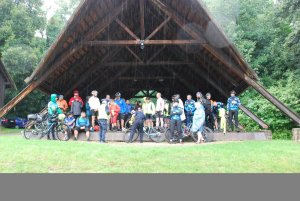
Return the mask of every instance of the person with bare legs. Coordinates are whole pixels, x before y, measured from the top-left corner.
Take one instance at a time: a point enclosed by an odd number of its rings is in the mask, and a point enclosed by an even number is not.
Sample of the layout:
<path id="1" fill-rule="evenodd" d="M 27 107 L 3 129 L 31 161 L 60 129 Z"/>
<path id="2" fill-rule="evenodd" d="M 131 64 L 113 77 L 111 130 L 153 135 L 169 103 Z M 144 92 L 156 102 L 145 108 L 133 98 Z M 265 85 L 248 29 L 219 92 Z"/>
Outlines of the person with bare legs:
<path id="1" fill-rule="evenodd" d="M 163 127 L 164 125 L 163 117 L 163 113 L 165 105 L 165 101 L 164 100 L 161 96 L 162 96 L 161 93 L 158 92 L 156 96 L 157 98 L 155 114 L 156 114 L 156 125 L 157 129 L 159 127 Z"/>
<path id="2" fill-rule="evenodd" d="M 153 125 L 152 118 L 155 113 L 155 106 L 154 104 L 148 96 L 147 98 L 146 96 L 145 101 L 142 107 L 146 118 L 145 125 L 145 126 L 149 128 L 154 126 Z"/>

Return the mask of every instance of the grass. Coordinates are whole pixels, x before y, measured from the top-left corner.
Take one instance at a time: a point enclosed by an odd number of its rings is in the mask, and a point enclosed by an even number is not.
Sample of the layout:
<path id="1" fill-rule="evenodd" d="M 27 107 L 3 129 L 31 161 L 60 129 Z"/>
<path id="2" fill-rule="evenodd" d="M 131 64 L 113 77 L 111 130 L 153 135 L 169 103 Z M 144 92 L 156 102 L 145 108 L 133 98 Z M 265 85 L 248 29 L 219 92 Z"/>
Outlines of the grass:
<path id="1" fill-rule="evenodd" d="M 40 141 L 36 140 L 28 141 L 19 136 L 0 135 L 0 172 L 5 173 L 300 173 L 300 144 L 290 141 L 271 141 L 267 142 L 257 141 L 221 143 L 202 145 L 195 145 L 191 144 L 181 145 L 155 144 L 131 144 L 131 145 L 120 143 L 108 144 L 104 144 L 80 142 L 66 142 L 48 141 L 44 140 Z"/>
<path id="2" fill-rule="evenodd" d="M 9 128 L 5 128 L 1 126 L 0 127 L 0 135 L 3 134 L 21 134 L 19 133 L 23 130 L 19 129 Z"/>

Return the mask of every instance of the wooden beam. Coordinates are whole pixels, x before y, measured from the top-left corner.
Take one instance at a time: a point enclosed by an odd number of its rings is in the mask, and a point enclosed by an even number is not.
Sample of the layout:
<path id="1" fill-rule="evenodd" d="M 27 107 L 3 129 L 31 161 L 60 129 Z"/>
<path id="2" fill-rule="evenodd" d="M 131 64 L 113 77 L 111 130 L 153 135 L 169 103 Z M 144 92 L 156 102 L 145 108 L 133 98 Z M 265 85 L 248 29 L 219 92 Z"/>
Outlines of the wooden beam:
<path id="1" fill-rule="evenodd" d="M 137 36 L 135 35 L 133 31 L 132 31 L 123 23 L 117 18 L 115 21 L 127 32 L 130 36 L 136 40 L 142 40 Z"/>
<path id="2" fill-rule="evenodd" d="M 106 67 L 113 66 L 119 66 L 123 67 L 128 66 L 137 67 L 154 66 L 177 66 L 186 65 L 195 64 L 191 62 L 172 61 L 171 61 L 157 61 L 149 63 L 139 62 L 116 62 L 102 63 L 98 65 L 104 66 L 108 66 Z"/>
<path id="3" fill-rule="evenodd" d="M 126 48 L 138 61 L 144 63 L 142 59 L 132 50 L 127 46 L 126 47 Z"/>
<path id="4" fill-rule="evenodd" d="M 258 117 L 247 108 L 243 105 L 240 105 L 239 107 L 243 112 L 257 123 L 264 129 L 268 129 L 269 127 L 265 122 Z"/>
<path id="5" fill-rule="evenodd" d="M 140 3 L 140 22 L 141 40 L 144 40 L 145 38 L 145 0 L 141 0 L 139 1 Z"/>
<path id="6" fill-rule="evenodd" d="M 246 75 L 243 76 L 245 76 L 244 78 L 247 83 L 251 86 L 264 97 L 268 100 L 274 105 L 281 111 L 289 117 L 295 122 L 299 125 L 300 125 L 300 116 L 293 111 L 287 107 L 280 101 L 270 93 L 262 86 L 252 79 Z"/>
<path id="7" fill-rule="evenodd" d="M 156 50 L 155 54 L 152 55 L 146 62 L 146 63 L 150 63 L 151 62 L 164 50 L 166 46 L 161 47 L 157 52 Z"/>
<path id="8" fill-rule="evenodd" d="M 104 41 L 91 41 L 83 42 L 83 45 L 88 46 L 131 46 L 138 46 L 142 43 L 141 42 L 140 40 L 108 40 Z M 199 45 L 203 44 L 202 40 L 145 40 L 144 43 L 144 45 Z"/>
<path id="9" fill-rule="evenodd" d="M 165 20 L 151 33 L 146 39 L 146 40 L 150 40 L 154 35 L 155 37 L 155 34 L 161 30 L 171 19 L 170 15 L 166 20 Z"/>
<path id="10" fill-rule="evenodd" d="M 70 95 L 71 92 L 85 81 L 87 80 L 90 75 L 91 74 L 92 74 L 98 70 L 99 70 L 99 67 L 105 67 L 102 65 L 100 65 L 104 62 L 112 58 L 121 51 L 121 48 L 118 48 L 109 53 L 103 58 L 102 57 L 101 61 L 96 63 L 96 64 L 89 68 L 93 70 L 89 71 L 87 70 L 82 76 L 81 74 L 79 80 L 76 81 L 72 86 L 68 87 L 70 89 L 64 93 L 66 96 Z"/>
<path id="11" fill-rule="evenodd" d="M 144 76 L 138 77 L 130 76 L 128 77 L 120 77 L 117 79 L 122 80 L 133 80 L 131 81 L 138 80 L 157 80 L 157 81 L 161 80 L 174 79 L 174 77 L 166 76 Z"/>

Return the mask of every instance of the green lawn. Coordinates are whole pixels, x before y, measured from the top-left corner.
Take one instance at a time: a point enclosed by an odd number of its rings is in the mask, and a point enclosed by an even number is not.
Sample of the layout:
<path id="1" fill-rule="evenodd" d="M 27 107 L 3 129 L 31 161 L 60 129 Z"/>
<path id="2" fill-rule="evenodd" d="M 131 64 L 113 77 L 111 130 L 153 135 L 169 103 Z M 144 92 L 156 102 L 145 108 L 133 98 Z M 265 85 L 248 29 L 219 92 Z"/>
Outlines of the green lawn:
<path id="1" fill-rule="evenodd" d="M 5 127 L 0 126 L 0 135 L 3 134 L 21 134 L 19 133 L 23 130 L 19 129 L 5 128 L 3 128 Z"/>
<path id="2" fill-rule="evenodd" d="M 250 142 L 241 142 L 221 143 L 202 145 L 187 144 L 183 145 L 153 144 L 132 144 L 130 145 L 121 143 L 113 144 L 104 144 L 81 142 L 74 142 L 40 141 L 36 140 L 28 141 L 19 136 L 0 135 L 0 172 L 5 173 L 114 173 L 300 173 L 300 144 L 290 141 Z"/>

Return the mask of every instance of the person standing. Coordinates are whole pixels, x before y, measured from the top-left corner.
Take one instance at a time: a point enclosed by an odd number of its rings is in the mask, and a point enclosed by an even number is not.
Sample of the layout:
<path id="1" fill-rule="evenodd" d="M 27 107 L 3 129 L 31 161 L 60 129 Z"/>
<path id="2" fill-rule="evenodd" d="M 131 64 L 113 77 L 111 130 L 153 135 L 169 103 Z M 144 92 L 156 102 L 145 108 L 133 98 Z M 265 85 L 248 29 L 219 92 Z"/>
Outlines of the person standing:
<path id="1" fill-rule="evenodd" d="M 185 104 L 184 108 L 186 113 L 186 125 L 189 127 L 192 123 L 194 113 L 195 109 L 195 101 L 193 100 L 191 95 L 188 95 L 187 98 L 186 102 L 185 100 Z"/>
<path id="2" fill-rule="evenodd" d="M 197 143 L 198 144 L 202 143 L 200 142 L 205 142 L 203 135 L 205 120 L 205 115 L 204 106 L 200 103 L 202 102 L 196 102 L 195 105 L 196 110 L 195 110 L 193 118 L 193 122 L 191 130 L 192 132 L 197 133 L 198 138 Z"/>
<path id="3" fill-rule="evenodd" d="M 155 106 L 154 104 L 148 96 L 147 98 L 146 96 L 145 101 L 142 107 L 143 109 L 144 115 L 145 113 L 146 120 L 145 124 L 148 128 L 153 127 L 153 123 L 152 118 L 155 113 Z"/>
<path id="4" fill-rule="evenodd" d="M 91 131 L 92 132 L 94 131 L 95 123 L 95 119 L 97 115 L 98 117 L 98 110 L 100 107 L 100 102 L 98 97 L 96 96 L 98 96 L 98 92 L 94 90 L 94 91 L 91 92 L 92 96 L 88 101 L 89 105 L 91 109 L 92 118 L 91 125 L 92 126 Z"/>
<path id="5" fill-rule="evenodd" d="M 238 132 L 239 132 L 239 128 L 238 113 L 239 106 L 241 105 L 240 99 L 237 97 L 236 98 L 236 93 L 233 89 L 233 91 L 231 91 L 231 97 L 228 98 L 227 105 L 227 111 L 229 115 L 229 125 L 231 130 L 234 131 L 233 121 L 232 123 L 233 117 L 235 122 L 235 127 Z"/>
<path id="6" fill-rule="evenodd" d="M 177 130 L 179 138 L 179 142 L 182 143 L 183 143 L 183 139 L 181 125 L 181 116 L 183 112 L 182 108 L 180 107 L 179 106 L 179 100 L 175 99 L 173 103 L 172 110 L 171 108 L 170 116 L 171 120 L 170 121 L 170 132 L 171 134 L 170 139 L 170 143 L 172 143 L 174 142 L 174 138 L 175 126 L 177 126 Z"/>
<path id="7" fill-rule="evenodd" d="M 128 143 L 132 143 L 133 142 L 132 139 L 133 141 L 134 132 L 136 132 L 136 130 L 139 134 L 140 139 L 140 143 L 143 143 L 143 128 L 145 117 L 145 116 L 143 112 L 141 107 L 140 107 L 136 109 L 138 110 L 132 115 L 134 115 L 134 119 L 135 119 L 132 126 L 130 136 Z"/>
<path id="8" fill-rule="evenodd" d="M 79 95 L 79 91 L 77 90 L 74 91 L 74 95 L 69 101 L 69 106 L 71 107 L 73 102 L 76 100 L 77 101 L 81 103 L 83 107 L 84 103 L 82 99 Z"/>
<path id="9" fill-rule="evenodd" d="M 68 105 L 66 100 L 65 100 L 63 95 L 59 95 L 59 99 L 58 99 L 57 103 L 60 109 L 61 109 L 65 114 L 68 108 Z"/>
<path id="10" fill-rule="evenodd" d="M 162 96 L 160 92 L 158 92 L 156 96 L 157 98 L 155 113 L 156 117 L 156 128 L 161 127 L 165 126 L 164 125 L 163 118 L 163 114 L 165 103 L 164 99 L 160 96 Z"/>
<path id="11" fill-rule="evenodd" d="M 86 99 L 85 103 L 85 107 L 86 115 L 90 122 L 92 121 L 91 116 L 92 116 L 91 107 L 90 108 L 89 102 L 88 102 L 91 97 L 89 96 L 87 96 Z"/>
<path id="12" fill-rule="evenodd" d="M 51 139 L 55 140 L 56 139 L 54 135 L 54 126 L 53 128 L 52 124 L 57 122 L 58 120 L 58 116 L 59 114 L 63 114 L 62 110 L 59 107 L 57 103 L 57 98 L 58 100 L 57 94 L 53 94 L 52 93 L 50 102 L 48 104 L 48 130 L 52 126 L 51 130 L 48 132 L 47 137 L 48 140 Z"/>
<path id="13" fill-rule="evenodd" d="M 111 100 L 110 107 L 110 116 L 112 128 L 113 131 L 117 131 L 117 123 L 120 110 L 120 107 L 113 101 L 115 100 Z"/>
<path id="14" fill-rule="evenodd" d="M 107 123 L 108 119 L 109 111 L 107 111 L 108 104 L 105 98 L 101 102 L 101 104 L 98 110 L 98 122 L 100 129 L 99 133 L 99 137 L 100 143 L 106 143 L 106 137 L 107 127 L 108 129 Z"/>
<path id="15" fill-rule="evenodd" d="M 205 109 L 206 121 L 206 126 L 207 126 L 211 129 L 213 130 L 214 128 L 214 119 L 212 111 L 212 109 L 211 94 L 209 93 L 206 94 L 206 99 L 204 99 L 203 105 Z"/>
<path id="16" fill-rule="evenodd" d="M 83 105 L 82 104 L 83 102 L 79 100 L 81 99 L 74 99 L 74 101 L 72 101 L 71 110 L 72 113 L 75 119 L 79 118 L 81 114 Z"/>
<path id="17" fill-rule="evenodd" d="M 115 97 L 115 103 L 120 107 L 120 111 L 118 117 L 117 126 L 118 124 L 118 130 L 121 131 L 125 132 L 127 130 L 124 127 L 125 119 L 127 108 L 127 106 L 125 101 L 122 97 L 121 99 L 121 93 L 119 92 L 118 91 L 115 95 L 116 99 Z"/>

